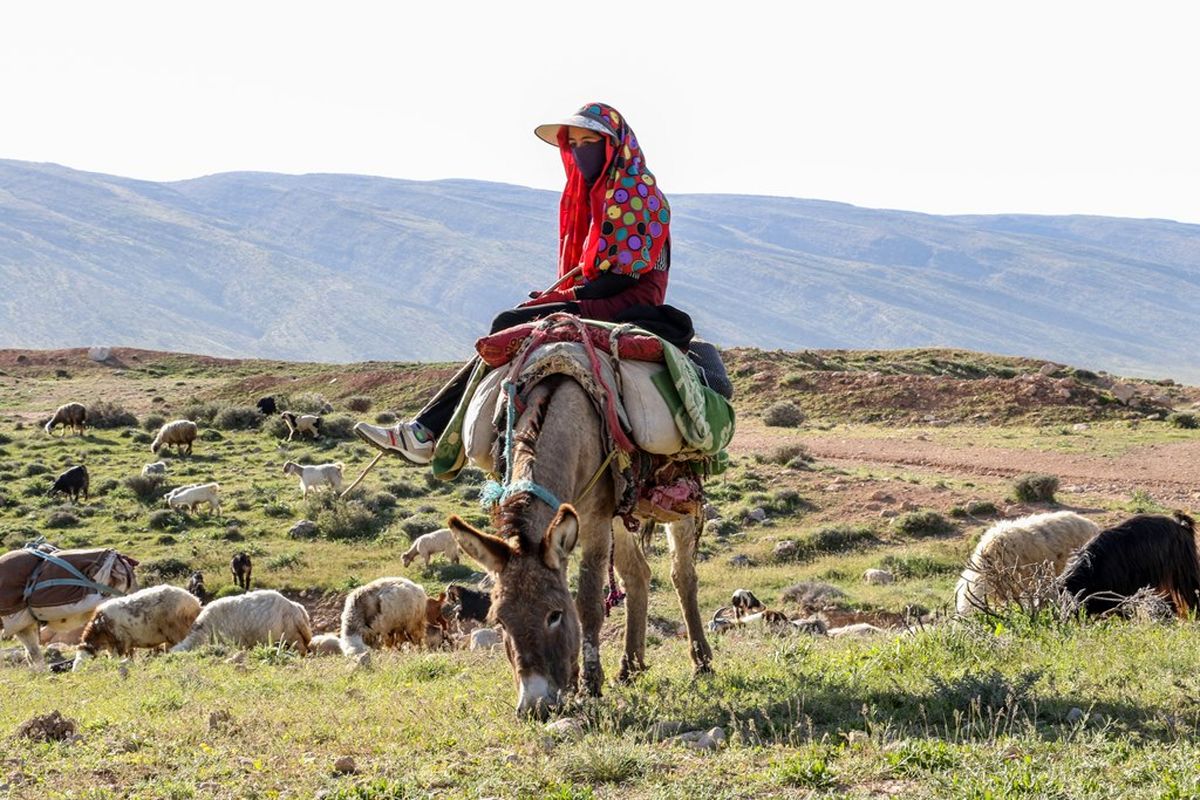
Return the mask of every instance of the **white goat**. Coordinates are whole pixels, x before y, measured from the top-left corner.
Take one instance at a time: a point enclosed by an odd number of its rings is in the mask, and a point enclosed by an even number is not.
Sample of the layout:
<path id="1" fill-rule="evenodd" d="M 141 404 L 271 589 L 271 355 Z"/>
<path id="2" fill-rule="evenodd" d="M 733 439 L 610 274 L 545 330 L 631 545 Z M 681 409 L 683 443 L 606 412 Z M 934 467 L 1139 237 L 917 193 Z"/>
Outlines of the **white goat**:
<path id="1" fill-rule="evenodd" d="M 166 503 L 170 508 L 175 509 L 186 507 L 190 511 L 194 511 L 197 505 L 204 503 L 208 504 L 211 512 L 220 515 L 221 507 L 218 482 L 204 484 L 192 485 L 174 490 L 166 496 Z"/>
<path id="2" fill-rule="evenodd" d="M 339 634 L 320 634 L 314 636 L 309 643 L 308 650 L 308 655 L 340 655 L 342 652 Z"/>
<path id="3" fill-rule="evenodd" d="M 174 586 L 162 585 L 145 589 L 126 596 L 107 600 L 98 607 L 83 632 L 75 660 L 75 669 L 99 651 L 108 651 L 122 657 L 131 656 L 135 648 L 154 648 L 164 645 L 171 647 L 184 639 L 201 611 L 201 605 L 198 599 L 188 591 Z"/>
<path id="4" fill-rule="evenodd" d="M 281 641 L 296 648 L 302 654 L 306 653 L 312 637 L 311 625 L 306 609 L 273 590 L 258 590 L 244 594 L 221 598 L 204 607 L 186 638 L 173 648 L 171 652 L 186 652 L 208 642 L 223 641 L 245 648 Z"/>
<path id="5" fill-rule="evenodd" d="M 956 611 L 965 615 L 1016 599 L 1031 588 L 1029 584 L 1040 571 L 1044 574 L 1052 570 L 1055 576 L 1061 574 L 1069 557 L 1099 532 L 1097 524 L 1073 512 L 1063 511 L 1033 515 L 999 522 L 987 530 L 976 547 L 955 589 Z"/>
<path id="6" fill-rule="evenodd" d="M 158 432 L 150 447 L 152 453 L 157 454 L 164 445 L 168 446 L 174 445 L 178 454 L 182 454 L 186 446 L 186 455 L 191 455 L 194 442 L 198 435 L 198 426 L 193 421 L 181 419 L 165 423 Z"/>
<path id="7" fill-rule="evenodd" d="M 371 645 L 379 646 L 394 636 L 398 640 L 420 645 L 424 643 L 427 620 L 426 613 L 429 598 L 422 587 L 402 577 L 384 577 L 356 589 L 346 598 L 341 623 L 341 644 L 343 653 L 353 656 L 366 652 Z"/>
<path id="8" fill-rule="evenodd" d="M 299 477 L 303 495 L 307 496 L 309 491 L 324 485 L 328 485 L 335 491 L 339 491 L 343 481 L 343 475 L 344 465 L 340 462 L 315 465 L 302 465 L 288 460 L 284 465 L 283 470 L 285 475 L 295 475 Z"/>
<path id="9" fill-rule="evenodd" d="M 402 562 L 407 568 L 418 555 L 424 557 L 424 565 L 428 568 L 432 556 L 438 553 L 442 553 L 454 564 L 459 563 L 458 546 L 450 529 L 444 528 L 419 536 L 402 556 Z"/>
<path id="10" fill-rule="evenodd" d="M 140 472 L 143 477 L 154 476 L 164 476 L 167 471 L 167 466 L 165 462 L 161 461 L 145 464 Z"/>

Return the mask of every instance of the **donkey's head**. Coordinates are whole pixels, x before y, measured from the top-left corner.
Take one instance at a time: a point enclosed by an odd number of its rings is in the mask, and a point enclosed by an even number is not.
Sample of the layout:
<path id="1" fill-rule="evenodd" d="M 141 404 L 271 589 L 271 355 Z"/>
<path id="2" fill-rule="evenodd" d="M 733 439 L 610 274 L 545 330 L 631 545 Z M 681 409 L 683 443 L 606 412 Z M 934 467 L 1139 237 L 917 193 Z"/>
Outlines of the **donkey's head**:
<path id="1" fill-rule="evenodd" d="M 564 504 L 541 536 L 513 536 L 507 539 L 478 531 L 457 517 L 451 517 L 449 525 L 462 549 L 495 576 L 490 619 L 502 628 L 507 653 L 518 689 L 518 714 L 543 717 L 559 703 L 563 694 L 574 689 L 576 684 L 581 633 L 579 620 L 567 580 L 568 557 L 578 538 L 579 520 L 573 508 Z"/>

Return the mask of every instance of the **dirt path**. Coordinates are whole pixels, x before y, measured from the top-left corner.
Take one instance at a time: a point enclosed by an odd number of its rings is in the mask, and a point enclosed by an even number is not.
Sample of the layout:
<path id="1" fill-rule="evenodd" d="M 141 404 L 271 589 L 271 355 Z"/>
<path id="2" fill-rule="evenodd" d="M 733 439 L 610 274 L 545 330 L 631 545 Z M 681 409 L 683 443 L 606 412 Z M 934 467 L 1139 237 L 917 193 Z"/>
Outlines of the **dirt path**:
<path id="1" fill-rule="evenodd" d="M 802 440 L 817 460 L 844 466 L 878 465 L 903 467 L 958 476 L 969 475 L 1005 478 L 1029 472 L 1043 472 L 1058 476 L 1063 486 L 1077 485 L 1081 490 L 1127 498 L 1135 490 L 1145 491 L 1161 503 L 1177 503 L 1195 506 L 1200 505 L 1200 441 L 1150 445 L 1134 448 L 1118 456 L 1060 453 L 977 446 L 952 447 L 915 438 L 884 439 L 876 438 L 820 438 Z M 750 452 L 763 451 L 780 442 L 765 432 L 751 430 L 739 435 L 734 449 Z"/>

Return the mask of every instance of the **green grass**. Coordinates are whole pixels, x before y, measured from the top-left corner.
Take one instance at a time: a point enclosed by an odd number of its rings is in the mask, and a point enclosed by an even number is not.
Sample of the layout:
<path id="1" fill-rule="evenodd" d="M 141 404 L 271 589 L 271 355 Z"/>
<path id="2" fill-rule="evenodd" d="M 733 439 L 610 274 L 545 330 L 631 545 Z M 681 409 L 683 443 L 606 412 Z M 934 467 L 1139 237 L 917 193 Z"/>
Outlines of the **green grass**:
<path id="1" fill-rule="evenodd" d="M 685 641 L 666 632 L 680 621 L 664 536 L 651 542 L 649 671 L 627 685 L 617 685 L 624 608 L 615 608 L 603 631 L 606 694 L 569 710 L 586 723 L 582 739 L 549 740 L 541 725 L 514 718 L 515 693 L 504 652 L 382 653 L 364 670 L 341 658 L 301 658 L 274 648 L 255 648 L 240 667 L 219 647 L 188 656 L 137 656 L 123 671 L 115 659 L 99 658 L 78 674 L 32 674 L 23 667 L 0 664 L 0 796 L 27 798 L 338 798 L 833 798 L 1200 798 L 1195 762 L 1200 758 L 1200 628 L 1187 624 L 1062 624 L 1014 618 L 855 641 L 783 636 L 751 629 L 712 636 L 715 675 L 693 678 Z M 255 431 L 242 411 L 226 415 L 229 428 L 198 443 L 193 459 L 166 458 L 170 470 L 161 488 L 127 480 L 152 460 L 141 427 L 91 431 L 86 437 L 46 438 L 32 420 L 73 396 L 103 396 L 139 417 L 172 419 L 191 403 L 216 416 L 282 390 L 305 405 L 328 400 L 337 416 L 371 398 L 367 415 L 410 411 L 447 371 L 444 367 L 205 362 L 181 355 L 130 360 L 122 373 L 69 363 L 0 380 L 0 541 L 9 548 L 42 534 L 63 544 L 117 546 L 140 559 L 142 577 L 181 584 L 198 568 L 214 594 L 232 593 L 229 558 L 240 549 L 254 556 L 256 587 L 345 591 L 381 575 L 406 575 L 432 591 L 471 573 L 473 565 L 404 568 L 399 560 L 411 536 L 440 525 L 449 512 L 478 516 L 470 474 L 452 488 L 429 482 L 425 471 L 384 460 L 348 506 L 320 496 L 304 501 L 282 462 L 344 461 L 349 480 L 374 454 L 350 439 L 284 443 L 268 423 Z M 763 455 L 737 454 L 730 472 L 709 483 L 711 497 L 730 524 L 701 540 L 699 599 L 706 616 L 744 586 L 775 608 L 784 589 L 801 581 L 825 581 L 844 592 L 843 606 L 869 613 L 918 605 L 944 611 L 961 566 L 987 517 L 1012 489 L 1006 480 L 934 475 L 908 469 L 788 469 L 810 438 L 913 435 L 884 426 L 837 424 L 829 430 L 777 431 Z M 1064 437 L 1060 427 L 956 426 L 925 431 L 936 445 L 1068 450 L 1100 456 L 1195 436 L 1168 423 L 1104 422 Z M 1037 370 L 1041 363 L 943 351 L 892 353 L 760 354 L 783 370 L 789 392 L 814 371 L 849 370 L 982 377 Z M 833 476 L 923 492 L 922 507 L 939 516 L 959 507 L 966 515 L 936 537 L 893 526 L 824 488 Z M 169 513 L 157 495 L 173 485 L 219 480 L 226 513 Z M 81 738 L 75 743 L 31 743 L 10 736 L 22 722 L 55 709 L 79 723 Z M 689 730 L 726 729 L 728 746 L 709 754 L 649 740 L 651 726 L 669 719 Z M 77 505 L 44 496 L 52 476 L 81 460 L 90 467 L 94 497 Z M 295 520 L 325 516 L 327 531 L 302 542 L 286 537 Z M 1153 497 L 1103 498 L 1114 515 L 1154 506 Z M 782 538 L 804 543 L 803 559 L 780 563 L 770 555 Z M 897 583 L 867 586 L 860 577 L 869 566 L 893 570 Z M 759 506 L 768 511 L 768 525 L 736 523 L 736 512 Z M 335 777 L 332 764 L 343 755 L 355 759 L 356 773 Z M 69 528 L 47 528 L 51 515 L 64 510 L 78 518 Z M 749 555 L 756 567 L 731 567 L 734 555 Z M 1076 706 L 1090 715 L 1083 724 L 1066 721 Z M 780 397 L 766 390 L 755 397 L 766 405 Z"/>

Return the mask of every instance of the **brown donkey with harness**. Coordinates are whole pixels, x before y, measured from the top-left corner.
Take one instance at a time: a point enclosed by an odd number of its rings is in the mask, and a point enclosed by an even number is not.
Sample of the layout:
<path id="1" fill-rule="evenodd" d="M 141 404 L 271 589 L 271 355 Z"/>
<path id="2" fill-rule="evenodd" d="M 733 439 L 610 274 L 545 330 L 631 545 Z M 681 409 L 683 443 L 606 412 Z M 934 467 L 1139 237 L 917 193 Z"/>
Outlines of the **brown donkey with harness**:
<path id="1" fill-rule="evenodd" d="M 544 717 L 576 686 L 581 652 L 584 689 L 595 697 L 601 693 L 600 629 L 604 618 L 604 587 L 611 555 L 628 594 L 622 679 L 643 668 L 650 570 L 636 536 L 614 519 L 617 506 L 612 480 L 595 480 L 607 464 L 600 421 L 591 400 L 577 382 L 553 377 L 540 383 L 528 396 L 526 408 L 515 424 L 511 476 L 506 496 L 496 511 L 496 535 L 480 532 L 455 516 L 448 523 L 463 550 L 495 575 L 491 619 L 503 628 L 505 644 L 518 690 L 518 714 Z M 699 521 L 689 518 L 668 525 L 672 558 L 672 578 L 685 620 L 695 671 L 709 672 L 712 655 L 705 637 L 698 604 L 695 556 L 700 529 Z M 581 552 L 577 595 L 573 602 L 567 580 L 568 558 L 578 548 Z"/>

